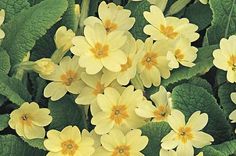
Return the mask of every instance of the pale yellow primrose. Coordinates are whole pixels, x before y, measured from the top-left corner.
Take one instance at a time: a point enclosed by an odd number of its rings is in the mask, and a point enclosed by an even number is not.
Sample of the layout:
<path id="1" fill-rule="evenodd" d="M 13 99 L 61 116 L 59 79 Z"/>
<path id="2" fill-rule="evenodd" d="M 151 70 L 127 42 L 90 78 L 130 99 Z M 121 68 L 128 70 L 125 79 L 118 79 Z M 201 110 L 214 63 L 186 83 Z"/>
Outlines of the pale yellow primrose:
<path id="1" fill-rule="evenodd" d="M 121 69 L 121 64 L 126 64 L 127 60 L 125 53 L 121 50 L 121 48 L 125 43 L 127 38 L 124 34 L 124 32 L 116 31 L 112 32 L 108 34 L 102 24 L 95 24 L 93 27 L 89 26 L 85 26 L 84 33 L 85 37 L 83 36 L 78 36 L 73 39 L 72 42 L 75 46 L 71 48 L 72 53 L 78 56 L 80 56 L 79 61 L 80 66 L 86 68 L 86 72 L 89 74 L 95 74 L 102 70 L 103 66 L 104 67 L 110 71 L 115 72 L 119 72 Z"/>
<path id="2" fill-rule="evenodd" d="M 79 57 L 75 56 L 72 58 L 71 59 L 68 55 L 61 60 L 61 61 L 59 65 L 56 65 L 54 72 L 50 75 L 44 76 L 41 77 L 44 78 L 44 79 L 52 81 L 45 87 L 44 92 L 44 96 L 48 98 L 50 97 L 52 101 L 55 101 L 61 98 L 68 92 L 72 93 L 73 94 L 79 94 L 81 90 L 85 85 L 83 81 L 81 79 L 81 75 L 84 70 L 79 66 L 78 62 L 78 58 Z"/>
<path id="3" fill-rule="evenodd" d="M 166 89 L 162 86 L 160 86 L 160 88 L 158 92 L 152 95 L 151 94 L 151 99 L 154 103 L 154 106 L 151 101 L 147 101 L 143 103 L 139 103 L 135 111 L 139 116 L 150 119 L 151 117 L 153 122 L 157 122 L 166 121 L 168 122 L 168 117 L 171 113 L 172 106 L 171 95 L 170 93 L 166 91 Z"/>
<path id="4" fill-rule="evenodd" d="M 81 135 L 80 129 L 76 126 L 66 126 L 61 132 L 56 130 L 52 130 L 48 131 L 47 136 L 48 140 L 47 138 L 44 142 L 44 145 L 49 152 L 46 156 L 92 156 L 95 150 L 93 146 L 94 142 L 93 138 L 90 136 L 88 131 L 84 129 Z"/>
<path id="5" fill-rule="evenodd" d="M 34 70 L 41 75 L 46 75 L 45 76 L 52 74 L 54 71 L 56 67 L 56 64 L 52 62 L 53 61 L 49 58 L 42 58 L 42 59 L 35 61 L 35 63 Z M 42 77 L 44 76 L 40 76 Z"/>
<path id="6" fill-rule="evenodd" d="M 145 123 L 144 119 L 136 115 L 135 110 L 137 104 L 143 102 L 144 97 L 142 91 L 140 90 L 135 90 L 134 92 L 134 88 L 133 86 L 129 86 L 121 94 L 116 90 L 113 88 L 106 88 L 104 92 L 104 94 L 99 94 L 97 97 L 97 103 L 101 110 L 95 114 L 94 115 L 91 121 L 92 124 L 95 125 L 95 129 L 94 129 L 97 134 L 105 134 L 109 132 L 114 128 L 118 128 L 125 132 L 129 131 L 130 129 L 137 128 L 141 126 Z"/>
<path id="7" fill-rule="evenodd" d="M 168 118 L 168 122 L 170 126 L 173 130 L 162 139 L 161 142 L 162 142 L 161 147 L 164 149 L 169 150 L 173 149 L 177 147 L 177 155 L 184 156 L 193 156 L 194 154 L 194 149 L 193 147 L 197 148 L 201 148 L 207 145 L 210 145 L 214 140 L 212 136 L 208 134 L 201 131 L 207 124 L 208 120 L 208 116 L 206 113 L 202 113 L 202 114 L 198 111 L 192 114 L 187 123 L 186 125 L 185 122 L 185 117 L 183 113 L 178 110 L 172 110 L 171 114 Z"/>
<path id="8" fill-rule="evenodd" d="M 224 39 L 226 38 L 221 39 L 220 44 L 220 49 L 218 49 L 214 50 L 213 54 L 214 58 L 213 63 L 216 67 L 222 70 L 227 71 L 227 80 L 232 83 L 235 83 L 236 81 L 236 43 L 236 36 L 234 35 L 232 36 L 230 36 L 229 39 Z"/>
<path id="9" fill-rule="evenodd" d="M 229 119 L 232 120 L 231 123 L 236 123 L 236 110 L 235 110 L 229 115 Z M 231 100 L 235 103 L 233 104 L 236 104 L 236 92 L 232 93 L 231 92 L 230 98 L 231 96 Z M 236 134 L 236 130 L 235 128 L 235 132 Z"/>
<path id="10" fill-rule="evenodd" d="M 139 55 L 138 72 L 142 81 L 144 86 L 148 88 L 152 86 L 150 85 L 159 86 L 161 82 L 161 77 L 165 78 L 166 79 L 170 77 L 170 69 L 168 66 L 168 61 L 166 58 L 166 53 L 168 53 L 162 49 L 168 49 L 166 48 L 168 45 L 164 40 L 156 42 L 153 43 L 153 40 L 150 38 L 146 39 L 146 40 L 142 49 L 142 51 L 140 51 L 138 55 Z"/>
<path id="11" fill-rule="evenodd" d="M 27 139 L 44 138 L 45 136 L 45 131 L 44 126 L 46 126 L 50 124 L 52 120 L 52 117 L 49 115 L 50 111 L 49 109 L 45 108 L 39 108 L 39 106 L 37 103 L 33 102 L 30 103 L 26 102 L 25 102 L 17 109 L 13 111 L 10 115 L 9 125 L 11 128 L 16 130 L 16 132 L 18 135 Z"/>
<path id="12" fill-rule="evenodd" d="M 131 12 L 131 11 L 127 9 L 122 9 L 124 8 L 113 3 L 106 4 L 106 2 L 104 1 L 102 2 L 101 2 L 98 8 L 98 12 L 99 18 L 92 16 L 88 17 L 84 22 L 85 25 L 89 25 L 93 27 L 96 23 L 102 24 L 107 32 L 108 33 L 115 31 L 126 31 L 130 30 L 133 26 L 135 22 L 135 18 L 131 17 L 130 18 Z"/>
<path id="13" fill-rule="evenodd" d="M 150 12 L 146 11 L 144 12 L 144 16 L 146 20 L 150 23 L 144 27 L 144 32 L 148 35 L 150 35 L 152 39 L 156 40 L 171 39 L 177 39 L 178 37 L 182 37 L 186 38 L 191 42 L 195 41 L 199 38 L 199 34 L 195 32 L 198 28 L 198 26 L 193 24 L 189 23 L 189 19 L 185 18 L 180 19 L 176 17 L 167 17 L 165 18 L 161 9 L 156 6 L 152 5 L 150 8 Z"/>
<path id="14" fill-rule="evenodd" d="M 162 148 L 161 149 L 159 153 L 160 156 L 177 156 L 177 155 L 176 151 L 172 150 L 166 150 Z"/>
<path id="15" fill-rule="evenodd" d="M 102 148 L 99 149 L 101 150 L 97 150 L 96 156 L 143 156 L 145 155 L 140 152 L 147 146 L 148 142 L 148 138 L 145 136 L 140 135 L 142 134 L 141 130 L 137 129 L 132 130 L 128 132 L 125 135 L 122 131 L 118 129 L 113 129 L 111 132 L 102 136 L 101 139 Z"/>
<path id="16" fill-rule="evenodd" d="M 3 23 L 5 19 L 5 12 L 2 8 L 0 11 L 0 28 Z M 1 28 L 0 31 L 0 40 L 4 38 L 5 36 L 5 34 L 3 30 Z"/>

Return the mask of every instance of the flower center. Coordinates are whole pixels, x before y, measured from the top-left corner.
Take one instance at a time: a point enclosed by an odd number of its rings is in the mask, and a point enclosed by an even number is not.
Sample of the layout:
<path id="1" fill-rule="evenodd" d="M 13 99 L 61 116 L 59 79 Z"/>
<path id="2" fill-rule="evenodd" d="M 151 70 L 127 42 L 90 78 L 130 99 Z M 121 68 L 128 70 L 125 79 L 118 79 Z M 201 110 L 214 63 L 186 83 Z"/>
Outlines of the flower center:
<path id="1" fill-rule="evenodd" d="M 72 140 L 68 140 L 61 143 L 62 150 L 62 154 L 65 155 L 74 156 L 74 155 L 76 152 L 78 148 L 78 145 Z"/>
<path id="2" fill-rule="evenodd" d="M 107 45 L 103 45 L 99 43 L 96 43 L 94 48 L 91 49 L 92 52 L 97 59 L 100 59 L 105 57 L 108 56 L 109 48 L 109 46 Z"/>
<path id="3" fill-rule="evenodd" d="M 187 141 L 192 139 L 193 137 L 192 131 L 190 127 L 180 127 L 178 131 L 178 137 L 177 137 L 180 141 L 181 139 L 181 142 L 185 144 Z"/>
<path id="4" fill-rule="evenodd" d="M 234 55 L 233 55 L 229 58 L 228 62 L 227 62 L 230 67 L 233 71 L 236 71 L 236 56 Z"/>
<path id="5" fill-rule="evenodd" d="M 70 70 L 65 73 L 66 74 L 61 75 L 61 79 L 64 85 L 65 84 L 66 86 L 70 86 L 73 81 L 77 78 L 77 73 L 71 70 Z"/>
<path id="6" fill-rule="evenodd" d="M 120 145 L 122 146 L 117 146 L 114 150 L 112 154 L 112 156 L 130 156 L 130 147 L 126 145 Z"/>
<path id="7" fill-rule="evenodd" d="M 175 51 L 175 56 L 178 61 L 180 61 L 184 59 L 184 54 L 180 51 L 182 50 L 178 49 Z"/>
<path id="8" fill-rule="evenodd" d="M 159 105 L 155 111 L 154 112 L 155 119 L 158 121 L 162 121 L 166 119 L 167 119 L 167 118 L 170 113 L 170 109 L 168 105 L 161 105 L 163 104 Z"/>
<path id="9" fill-rule="evenodd" d="M 102 84 L 99 82 L 97 82 L 96 87 L 93 92 L 93 93 L 95 96 L 104 92 L 105 86 L 104 88 L 104 84 Z"/>
<path id="10" fill-rule="evenodd" d="M 117 106 L 113 106 L 112 111 L 110 117 L 111 120 L 116 121 L 114 122 L 118 125 L 120 125 L 124 119 L 128 118 L 127 107 L 124 105 L 115 105 Z"/>
<path id="11" fill-rule="evenodd" d="M 148 69 L 149 69 L 153 68 L 151 67 L 157 64 L 157 59 L 156 61 L 157 55 L 158 54 L 151 52 L 150 52 L 146 54 L 145 55 L 142 60 L 142 64 Z"/>
<path id="12" fill-rule="evenodd" d="M 105 26 L 105 30 L 106 28 L 107 33 L 109 33 L 117 29 L 117 24 L 111 22 L 111 20 L 106 20 L 104 24 Z"/>
<path id="13" fill-rule="evenodd" d="M 24 114 L 21 116 L 21 120 L 22 124 L 31 125 L 32 121 L 31 123 L 31 119 L 29 114 Z"/>
<path id="14" fill-rule="evenodd" d="M 127 71 L 132 65 L 132 61 L 128 56 L 127 61 L 127 63 L 126 64 L 122 64 L 121 67 L 121 72 Z"/>
<path id="15" fill-rule="evenodd" d="M 174 30 L 173 26 L 167 26 L 161 25 L 160 28 L 161 33 L 165 35 L 167 37 L 171 39 L 175 39 L 178 34 L 177 32 L 174 32 Z"/>

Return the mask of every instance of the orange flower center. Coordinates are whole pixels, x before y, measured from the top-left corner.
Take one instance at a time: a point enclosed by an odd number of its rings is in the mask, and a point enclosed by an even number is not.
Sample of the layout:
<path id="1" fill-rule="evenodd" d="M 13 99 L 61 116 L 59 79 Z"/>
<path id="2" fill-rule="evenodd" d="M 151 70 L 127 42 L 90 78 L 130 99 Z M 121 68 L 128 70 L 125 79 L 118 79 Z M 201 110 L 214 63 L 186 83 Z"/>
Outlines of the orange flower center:
<path id="1" fill-rule="evenodd" d="M 117 106 L 113 106 L 111 116 L 110 114 L 110 119 L 114 121 L 115 121 L 116 124 L 119 125 L 121 124 L 123 120 L 129 117 L 127 111 L 127 107 L 124 105 L 115 105 Z"/>
<path id="2" fill-rule="evenodd" d="M 155 111 L 154 112 L 155 119 L 158 121 L 162 121 L 166 119 L 167 119 L 168 115 L 170 114 L 170 110 L 168 105 L 159 105 Z"/>
<path id="3" fill-rule="evenodd" d="M 228 62 L 227 62 L 230 67 L 233 71 L 236 71 L 236 56 L 234 55 L 233 55 L 229 58 Z"/>
<path id="4" fill-rule="evenodd" d="M 61 75 L 61 79 L 64 85 L 65 84 L 66 86 L 70 86 L 73 81 L 77 78 L 77 73 L 76 72 L 72 70 L 68 70 L 65 74 Z"/>
<path id="5" fill-rule="evenodd" d="M 105 30 L 106 28 L 107 33 L 109 33 L 117 29 L 117 24 L 111 22 L 111 20 L 106 20 L 104 24 L 105 26 Z"/>
<path id="6" fill-rule="evenodd" d="M 105 86 L 104 88 L 104 84 L 102 84 L 99 82 L 97 82 L 96 87 L 93 92 L 93 93 L 95 96 L 104 92 Z"/>
<path id="7" fill-rule="evenodd" d="M 92 52 L 97 59 L 100 59 L 105 57 L 108 56 L 109 48 L 109 46 L 107 45 L 103 45 L 100 43 L 96 43 L 94 48 L 91 49 Z"/>
<path id="8" fill-rule="evenodd" d="M 21 117 L 21 123 L 24 125 L 28 125 L 29 127 L 32 123 L 31 118 L 29 114 L 23 114 Z"/>
<path id="9" fill-rule="evenodd" d="M 120 145 L 122 146 L 117 146 L 114 150 L 112 154 L 112 156 L 130 156 L 130 147 L 126 145 Z"/>
<path id="10" fill-rule="evenodd" d="M 178 49 L 175 51 L 175 56 L 178 61 L 180 61 L 180 60 L 184 59 L 184 54 L 180 51 L 182 50 Z"/>
<path id="11" fill-rule="evenodd" d="M 71 156 L 75 156 L 75 154 L 78 148 L 78 145 L 72 140 L 69 140 L 65 141 L 61 143 L 62 150 L 62 154 L 65 155 Z"/>
<path id="12" fill-rule="evenodd" d="M 179 33 L 175 32 L 173 26 L 167 26 L 161 25 L 160 28 L 160 32 L 166 36 L 167 37 L 171 39 L 175 39 L 178 34 Z"/>
<path id="13" fill-rule="evenodd" d="M 146 53 L 141 62 L 142 62 L 142 63 L 146 68 L 150 70 L 152 67 L 153 65 L 154 67 L 157 63 L 157 59 L 156 61 L 157 55 L 158 54 L 151 52 L 147 53 Z"/>
<path id="14" fill-rule="evenodd" d="M 180 127 L 178 131 L 178 133 L 177 137 L 180 141 L 181 139 L 181 142 L 185 144 L 187 141 L 193 139 L 193 136 L 192 131 L 190 127 Z"/>
<path id="15" fill-rule="evenodd" d="M 127 61 L 127 63 L 126 64 L 122 64 L 121 67 L 121 72 L 127 71 L 132 65 L 132 61 L 128 56 Z"/>

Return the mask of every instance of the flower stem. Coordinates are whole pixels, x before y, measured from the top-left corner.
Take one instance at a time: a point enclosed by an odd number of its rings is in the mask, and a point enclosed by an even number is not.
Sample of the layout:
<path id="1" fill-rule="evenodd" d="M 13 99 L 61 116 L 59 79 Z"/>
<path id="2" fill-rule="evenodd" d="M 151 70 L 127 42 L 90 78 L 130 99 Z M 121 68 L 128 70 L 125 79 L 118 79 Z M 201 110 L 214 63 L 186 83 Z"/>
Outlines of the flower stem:
<path id="1" fill-rule="evenodd" d="M 84 21 L 88 16 L 90 1 L 91 0 L 83 0 L 82 2 L 81 9 L 81 13 L 79 23 L 79 28 L 77 34 L 79 35 L 83 35 L 84 25 Z"/>

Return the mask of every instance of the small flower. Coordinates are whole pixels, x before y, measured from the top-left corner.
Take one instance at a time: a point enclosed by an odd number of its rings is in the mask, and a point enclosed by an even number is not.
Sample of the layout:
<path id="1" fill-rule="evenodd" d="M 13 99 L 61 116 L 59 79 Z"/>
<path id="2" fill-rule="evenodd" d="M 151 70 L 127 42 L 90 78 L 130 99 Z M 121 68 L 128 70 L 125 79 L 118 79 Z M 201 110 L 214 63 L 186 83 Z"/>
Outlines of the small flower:
<path id="1" fill-rule="evenodd" d="M 148 88 L 151 87 L 152 83 L 155 86 L 159 86 L 161 82 L 161 77 L 165 78 L 165 79 L 169 78 L 170 74 L 170 71 L 168 65 L 168 61 L 166 58 L 166 51 L 162 51 L 169 45 L 163 40 L 164 41 L 154 42 L 153 44 L 153 40 L 150 38 L 149 38 L 145 41 L 143 50 L 140 53 L 139 51 L 139 56 L 140 60 L 138 66 L 138 72 L 142 81 L 144 86 Z"/>
<path id="2" fill-rule="evenodd" d="M 236 110 L 235 110 L 229 115 L 229 119 L 232 120 L 231 123 L 236 123 Z M 231 96 L 231 99 L 235 105 L 236 103 L 236 92 L 232 93 L 231 92 L 230 98 Z M 236 130 L 235 128 L 235 132 L 236 134 Z"/>
<path id="3" fill-rule="evenodd" d="M 41 75 L 46 75 L 44 76 L 52 74 L 54 71 L 56 66 L 52 61 L 51 59 L 47 58 L 42 58 L 42 59 L 35 61 L 36 66 L 35 64 L 34 69 L 36 72 L 37 72 Z"/>
<path id="4" fill-rule="evenodd" d="M 152 121 L 155 122 L 167 121 L 168 117 L 171 113 L 172 106 L 170 97 L 170 93 L 166 91 L 166 89 L 162 86 L 160 86 L 160 88 L 158 92 L 152 95 L 151 96 L 151 100 L 154 102 L 155 106 L 149 101 L 144 102 L 146 103 L 142 103 L 138 104 L 138 106 L 135 111 L 140 116 L 146 118 L 153 118 Z"/>
<path id="5" fill-rule="evenodd" d="M 86 130 L 82 130 L 82 134 L 77 126 L 67 126 L 60 132 L 56 130 L 50 130 L 47 134 L 48 139 L 44 140 L 44 145 L 49 152 L 47 156 L 57 155 L 62 156 L 92 156 L 95 150 L 93 146 L 94 142 L 94 140 L 89 136 L 89 132 Z"/>
<path id="6" fill-rule="evenodd" d="M 186 125 L 185 122 L 185 117 L 182 112 L 181 112 L 177 110 L 172 110 L 171 114 L 168 118 L 168 122 L 171 127 L 173 130 L 168 134 L 161 140 L 162 144 L 161 145 L 163 149 L 169 150 L 173 149 L 177 147 L 177 155 L 184 156 L 193 156 L 194 154 L 194 148 L 192 147 L 201 148 L 207 145 L 210 145 L 214 140 L 212 136 L 208 134 L 201 131 L 206 125 L 208 121 L 208 116 L 206 113 L 200 114 L 200 110 L 192 114 L 187 123 Z"/>
<path id="7" fill-rule="evenodd" d="M 115 31 L 126 31 L 130 30 L 133 26 L 135 22 L 135 18 L 131 17 L 130 18 L 131 12 L 131 11 L 126 9 L 122 9 L 124 8 L 113 3 L 106 4 L 106 2 L 104 1 L 102 2 L 101 2 L 98 8 L 98 12 L 99 18 L 92 16 L 89 17 L 84 21 L 85 25 L 89 25 L 93 27 L 96 23 L 102 24 L 107 32 L 108 33 Z"/>
<path id="8" fill-rule="evenodd" d="M 67 30 L 68 29 L 64 26 L 60 26 L 62 27 L 58 28 L 54 37 L 55 42 L 57 49 L 59 49 L 63 51 L 67 51 L 73 46 L 72 41 L 73 37 L 75 37 L 75 34 L 71 29 Z"/>
<path id="9" fill-rule="evenodd" d="M 198 0 L 203 4 L 207 4 L 208 2 L 208 0 Z"/>
<path id="10" fill-rule="evenodd" d="M 56 65 L 56 67 L 54 71 L 51 75 L 45 76 L 41 76 L 45 79 L 48 80 L 53 81 L 46 86 L 44 90 L 44 96 L 48 98 L 49 97 L 51 97 L 51 101 L 55 101 L 63 97 L 67 92 L 67 91 L 74 94 L 79 94 L 81 90 L 84 86 L 84 84 L 80 77 L 82 72 L 84 71 L 78 64 L 78 58 L 79 57 L 75 56 L 72 58 L 71 59 L 68 55 L 61 60 L 60 65 Z"/>
<path id="11" fill-rule="evenodd" d="M 148 142 L 148 138 L 145 136 L 140 135 L 142 134 L 141 130 L 137 129 L 135 129 L 130 131 L 125 135 L 121 130 L 117 129 L 113 129 L 109 134 L 106 134 L 101 137 L 101 142 L 103 147 L 104 148 L 99 151 L 98 150 L 96 156 L 143 156 L 145 155 L 140 152 L 147 146 Z"/>
<path id="12" fill-rule="evenodd" d="M 5 12 L 2 8 L 0 11 L 0 27 L 2 25 L 5 19 Z M 5 36 L 5 34 L 3 30 L 1 28 L 0 31 L 0 40 L 4 38 Z"/>
<path id="13" fill-rule="evenodd" d="M 236 39 L 236 35 L 232 35 L 234 36 L 230 36 L 228 40 L 224 38 L 220 40 L 220 49 L 216 49 L 213 53 L 214 58 L 213 63 L 216 67 L 222 70 L 227 71 L 227 80 L 232 83 L 236 82 L 236 43 L 235 45 Z"/>
<path id="14" fill-rule="evenodd" d="M 161 148 L 160 152 L 160 156 L 177 156 L 177 155 L 176 151 L 172 150 L 166 150 L 162 148 Z"/>
<path id="15" fill-rule="evenodd" d="M 118 91 L 113 88 L 106 88 L 104 92 L 104 94 L 99 94 L 97 97 L 97 102 L 101 110 L 101 111 L 96 113 L 93 117 L 91 121 L 92 125 L 96 125 L 95 130 L 96 134 L 104 134 L 110 132 L 115 126 L 115 128 L 119 128 L 123 131 L 126 132 L 130 130 L 130 129 L 137 128 L 143 125 L 145 122 L 143 118 L 137 116 L 135 112 L 135 109 L 138 103 L 143 102 L 143 98 L 144 98 L 141 90 L 138 90 L 134 91 L 134 86 L 130 86 L 125 89 L 121 95 Z"/>
<path id="16" fill-rule="evenodd" d="M 197 53 L 198 49 L 192 46 L 191 47 L 191 42 L 185 38 L 180 38 L 176 41 L 174 41 L 173 46 L 168 52 L 167 55 L 167 60 L 169 60 L 169 67 L 173 69 L 175 68 L 179 68 L 179 64 L 180 64 L 187 67 L 192 67 L 196 64 L 192 63 L 196 60 L 197 56 Z"/>
<path id="17" fill-rule="evenodd" d="M 44 126 L 46 126 L 50 124 L 52 120 L 52 117 L 49 115 L 50 111 L 49 109 L 45 108 L 39 108 L 39 106 L 37 103 L 33 102 L 30 103 L 26 102 L 25 102 L 17 109 L 13 111 L 10 115 L 10 117 L 9 124 L 12 129 L 15 129 L 17 134 L 27 139 L 44 138 L 45 136 L 45 131 Z"/>
<path id="18" fill-rule="evenodd" d="M 104 67 L 110 71 L 115 72 L 119 72 L 121 69 L 121 64 L 126 64 L 127 60 L 125 53 L 121 50 L 121 47 L 125 44 L 126 40 L 126 36 L 124 36 L 124 33 L 119 31 L 115 31 L 108 34 L 106 32 L 105 28 L 100 24 L 95 24 L 94 27 L 88 26 L 85 27 L 84 31 L 85 37 L 81 36 L 79 36 L 75 37 L 72 41 L 75 46 L 71 48 L 72 53 L 76 55 L 80 56 L 79 61 L 80 66 L 86 68 L 86 72 L 89 74 L 97 74 Z"/>
<path id="19" fill-rule="evenodd" d="M 197 155 L 195 156 L 203 156 L 203 152 L 201 152 Z"/>
<path id="20" fill-rule="evenodd" d="M 171 39 L 169 40 L 180 38 L 178 37 L 183 37 L 188 39 L 191 42 L 195 41 L 199 38 L 199 34 L 195 32 L 198 28 L 198 26 L 193 24 L 190 24 L 188 19 L 186 18 L 179 19 L 175 17 L 167 17 L 165 18 L 161 9 L 156 6 L 152 5 L 150 8 L 150 12 L 145 11 L 144 14 L 145 19 L 151 24 L 145 26 L 144 28 L 144 32 L 148 35 L 150 35 L 152 39 L 156 40 Z"/>

